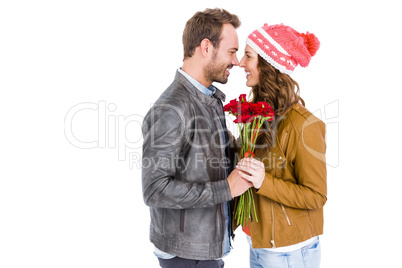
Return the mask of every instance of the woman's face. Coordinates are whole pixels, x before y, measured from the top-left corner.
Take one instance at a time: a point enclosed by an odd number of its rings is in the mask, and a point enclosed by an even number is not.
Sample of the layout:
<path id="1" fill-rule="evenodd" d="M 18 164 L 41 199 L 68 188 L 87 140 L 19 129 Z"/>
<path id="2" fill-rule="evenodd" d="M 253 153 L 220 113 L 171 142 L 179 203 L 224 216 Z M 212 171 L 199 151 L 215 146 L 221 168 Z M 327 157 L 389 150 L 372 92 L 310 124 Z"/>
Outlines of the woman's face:
<path id="1" fill-rule="evenodd" d="M 258 63 L 258 56 L 257 52 L 248 45 L 247 45 L 245 49 L 245 54 L 241 60 L 239 66 L 244 69 L 246 73 L 246 77 L 247 81 L 246 84 L 248 87 L 252 87 L 258 85 L 259 83 L 259 71 L 257 67 Z"/>

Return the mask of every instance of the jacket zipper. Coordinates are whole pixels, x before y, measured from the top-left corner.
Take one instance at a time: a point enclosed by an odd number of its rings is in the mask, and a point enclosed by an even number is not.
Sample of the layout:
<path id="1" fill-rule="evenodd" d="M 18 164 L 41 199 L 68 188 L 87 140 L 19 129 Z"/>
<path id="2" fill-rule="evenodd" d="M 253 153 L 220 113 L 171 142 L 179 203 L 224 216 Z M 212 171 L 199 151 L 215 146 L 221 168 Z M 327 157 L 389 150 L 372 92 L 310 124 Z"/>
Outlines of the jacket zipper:
<path id="1" fill-rule="evenodd" d="M 276 248 L 274 232 L 275 232 L 274 223 L 274 213 L 273 206 L 273 202 L 271 199 L 271 209 L 272 227 L 272 238 L 271 243 L 273 248 Z M 284 146 L 286 139 L 288 133 L 286 132 L 283 138 L 282 143 L 282 148 L 280 148 L 283 154 L 285 155 L 284 152 Z M 285 215 L 289 226 L 291 225 L 289 218 L 283 205 L 282 203 L 281 205 L 282 209 Z M 277 174 L 277 167 L 275 171 L 275 177 Z M 286 157 L 285 160 L 286 162 Z M 284 166 L 284 163 L 283 164 Z"/>
<path id="2" fill-rule="evenodd" d="M 226 158 L 224 142 L 223 141 L 227 142 L 225 136 L 225 128 L 226 130 L 225 120 L 223 123 L 220 119 L 221 117 L 218 112 L 215 108 L 213 108 L 218 117 L 218 121 L 220 126 L 221 127 L 220 132 L 221 135 L 219 135 L 221 144 L 221 152 L 222 158 Z M 223 206 L 226 204 L 222 203 L 220 206 L 221 214 L 222 215 L 225 222 L 226 222 L 226 215 L 225 215 Z M 224 240 L 225 232 L 226 224 L 227 223 L 223 224 L 222 233 L 222 237 Z M 223 105 L 222 103 L 218 101 L 222 109 L 223 112 Z M 224 175 L 228 175 L 227 176 L 230 174 L 226 174 L 226 167 L 225 165 Z"/>
<path id="3" fill-rule="evenodd" d="M 273 248 L 277 248 L 276 247 L 274 239 L 274 215 L 273 206 L 273 202 L 271 199 L 271 210 L 272 226 L 272 238 L 271 243 Z"/>
<path id="4" fill-rule="evenodd" d="M 184 232 L 184 223 L 185 213 L 185 209 L 181 209 L 180 216 L 180 232 Z"/>
<path id="5" fill-rule="evenodd" d="M 288 216 L 284 206 L 282 203 L 281 206 L 287 220 L 289 226 L 291 226 L 291 224 Z"/>
<path id="6" fill-rule="evenodd" d="M 284 206 L 285 205 L 281 204 L 282 209 L 284 213 L 289 226 L 291 226 L 291 224 L 288 216 Z M 285 154 L 284 151 L 284 147 L 287 135 L 288 135 L 288 133 L 287 131 L 284 135 L 282 142 L 282 149 L 281 147 L 283 154 Z M 285 163 L 282 164 L 285 165 Z M 286 157 L 285 160 L 286 162 Z"/>

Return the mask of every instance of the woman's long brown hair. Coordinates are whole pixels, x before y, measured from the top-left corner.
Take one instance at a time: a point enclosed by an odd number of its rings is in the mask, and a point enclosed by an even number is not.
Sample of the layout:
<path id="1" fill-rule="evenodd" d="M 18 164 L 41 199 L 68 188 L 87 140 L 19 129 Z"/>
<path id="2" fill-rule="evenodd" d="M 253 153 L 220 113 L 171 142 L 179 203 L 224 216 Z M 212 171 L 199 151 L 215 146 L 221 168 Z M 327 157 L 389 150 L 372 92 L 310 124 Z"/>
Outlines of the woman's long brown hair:
<path id="1" fill-rule="evenodd" d="M 252 92 L 252 102 L 264 101 L 271 105 L 275 113 L 275 119 L 271 122 L 266 121 L 257 140 L 257 148 L 263 149 L 263 155 L 268 150 L 274 146 L 276 138 L 276 132 L 281 121 L 288 110 L 296 103 L 300 102 L 305 105 L 304 100 L 299 95 L 299 84 L 288 75 L 280 72 L 259 55 L 258 57 L 258 63 L 257 67 L 259 71 L 259 85 L 252 87 L 251 94 Z"/>

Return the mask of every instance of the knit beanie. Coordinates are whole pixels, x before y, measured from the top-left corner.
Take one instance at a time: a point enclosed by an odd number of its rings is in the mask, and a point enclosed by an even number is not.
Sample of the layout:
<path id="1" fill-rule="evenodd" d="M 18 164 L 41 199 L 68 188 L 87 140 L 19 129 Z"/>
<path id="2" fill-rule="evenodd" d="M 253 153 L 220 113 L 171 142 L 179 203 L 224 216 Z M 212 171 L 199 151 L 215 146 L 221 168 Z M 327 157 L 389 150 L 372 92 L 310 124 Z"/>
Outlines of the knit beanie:
<path id="1" fill-rule="evenodd" d="M 307 67 L 311 59 L 311 57 L 315 55 L 320 46 L 320 43 L 317 37 L 313 34 L 308 32 L 305 34 L 301 34 L 292 28 L 283 24 L 271 25 L 265 24 L 264 26 L 252 32 L 247 38 L 246 43 L 257 52 L 260 56 L 277 69 L 286 74 L 290 75 L 298 64 L 303 67 Z"/>

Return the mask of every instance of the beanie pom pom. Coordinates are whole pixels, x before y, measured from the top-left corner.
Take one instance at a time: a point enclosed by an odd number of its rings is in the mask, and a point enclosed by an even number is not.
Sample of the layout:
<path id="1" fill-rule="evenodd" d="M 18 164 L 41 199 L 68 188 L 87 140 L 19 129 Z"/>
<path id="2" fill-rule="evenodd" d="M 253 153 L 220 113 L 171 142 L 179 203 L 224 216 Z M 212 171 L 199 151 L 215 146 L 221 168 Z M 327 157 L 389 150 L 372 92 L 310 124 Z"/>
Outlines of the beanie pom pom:
<path id="1" fill-rule="evenodd" d="M 301 34 L 304 39 L 305 39 L 305 43 L 308 50 L 311 56 L 314 56 L 318 50 L 320 46 L 320 43 L 318 39 L 314 34 L 308 32 L 305 34 L 303 33 Z"/>

